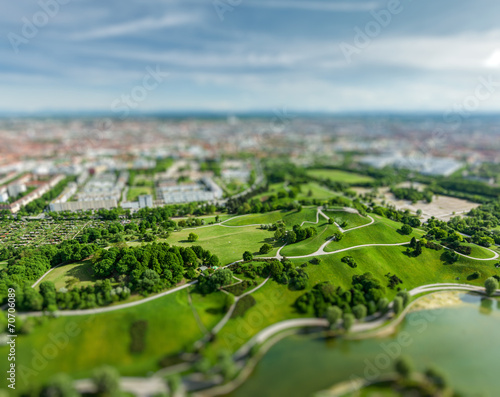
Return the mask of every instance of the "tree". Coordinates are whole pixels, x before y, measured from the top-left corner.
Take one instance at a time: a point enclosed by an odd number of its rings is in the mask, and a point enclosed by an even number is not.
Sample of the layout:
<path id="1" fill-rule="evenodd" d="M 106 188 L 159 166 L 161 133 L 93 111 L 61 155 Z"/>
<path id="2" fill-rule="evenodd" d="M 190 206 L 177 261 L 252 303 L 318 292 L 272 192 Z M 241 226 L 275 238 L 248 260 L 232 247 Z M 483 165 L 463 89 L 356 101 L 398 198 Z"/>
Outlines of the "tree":
<path id="1" fill-rule="evenodd" d="M 409 235 L 413 232 L 413 228 L 409 225 L 405 224 L 400 228 L 400 233 L 404 235 Z"/>
<path id="2" fill-rule="evenodd" d="M 243 260 L 245 261 L 249 261 L 253 260 L 253 254 L 251 252 L 247 251 L 246 250 L 243 254 Z"/>
<path id="3" fill-rule="evenodd" d="M 384 297 L 380 299 L 377 306 L 379 311 L 382 313 L 384 313 L 387 311 L 389 304 L 389 303 L 388 299 Z"/>
<path id="4" fill-rule="evenodd" d="M 337 323 L 342 317 L 343 312 L 342 311 L 338 306 L 329 306 L 326 312 L 326 317 L 329 323 L 331 328 L 337 324 Z"/>
<path id="5" fill-rule="evenodd" d="M 210 278 L 210 282 L 214 290 L 220 289 L 223 286 L 231 284 L 233 279 L 233 275 L 231 271 L 228 269 L 220 269 L 215 272 Z"/>
<path id="6" fill-rule="evenodd" d="M 349 313 L 344 313 L 343 318 L 343 326 L 346 331 L 348 331 L 351 329 L 355 322 L 355 317 L 353 314 Z"/>
<path id="7" fill-rule="evenodd" d="M 485 281 L 485 285 L 486 293 L 488 296 L 492 296 L 496 291 L 498 288 L 499 290 L 499 283 L 495 278 L 491 277 Z"/>
<path id="8" fill-rule="evenodd" d="M 272 249 L 272 246 L 269 244 L 266 243 L 262 245 L 259 251 L 260 254 L 265 254 L 269 253 Z"/>
<path id="9" fill-rule="evenodd" d="M 401 291 L 399 292 L 398 292 L 397 296 L 402 298 L 403 302 L 403 306 L 406 307 L 409 303 L 411 298 L 409 293 L 406 291 Z"/>
<path id="10" fill-rule="evenodd" d="M 398 374 L 404 378 L 409 378 L 409 377 L 413 371 L 413 365 L 411 361 L 408 357 L 404 356 L 400 358 L 395 362 L 395 369 Z"/>
<path id="11" fill-rule="evenodd" d="M 402 311 L 404 307 L 403 298 L 399 296 L 397 296 L 394 298 L 393 305 L 393 310 L 396 315 L 399 315 Z"/>
<path id="12" fill-rule="evenodd" d="M 199 236 L 193 233 L 190 233 L 188 236 L 188 241 L 191 242 L 196 242 L 198 240 Z"/>
<path id="13" fill-rule="evenodd" d="M 115 368 L 108 366 L 104 366 L 95 370 L 92 377 L 92 381 L 96 388 L 97 393 L 104 396 L 111 396 L 115 395 L 119 392 L 120 388 L 119 389 L 120 376 L 118 372 Z"/>
<path id="14" fill-rule="evenodd" d="M 352 308 L 352 311 L 356 319 L 360 320 L 366 317 L 367 313 L 367 309 L 365 305 L 361 304 L 358 304 Z"/>

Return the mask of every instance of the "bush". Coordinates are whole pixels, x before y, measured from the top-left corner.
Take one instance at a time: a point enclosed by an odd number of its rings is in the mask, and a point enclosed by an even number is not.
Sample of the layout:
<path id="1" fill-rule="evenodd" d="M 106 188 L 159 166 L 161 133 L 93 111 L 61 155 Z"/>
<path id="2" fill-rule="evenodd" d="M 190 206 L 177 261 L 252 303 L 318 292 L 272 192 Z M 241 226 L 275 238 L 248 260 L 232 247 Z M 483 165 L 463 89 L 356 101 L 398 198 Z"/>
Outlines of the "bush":
<path id="1" fill-rule="evenodd" d="M 499 287 L 499 283 L 495 278 L 491 277 L 485 281 L 485 287 L 486 293 L 488 296 L 492 296 L 496 291 Z"/>
<path id="2" fill-rule="evenodd" d="M 409 303 L 411 298 L 409 293 L 406 291 L 402 291 L 398 292 L 397 296 L 401 297 L 403 300 L 403 304 L 405 308 Z"/>
<path id="3" fill-rule="evenodd" d="M 396 315 L 399 315 L 402 311 L 404 307 L 403 298 L 399 297 L 401 296 L 397 296 L 394 298 L 393 305 L 393 310 Z"/>
<path id="4" fill-rule="evenodd" d="M 411 361 L 408 357 L 404 356 L 397 360 L 395 364 L 395 368 L 396 372 L 404 378 L 408 378 L 411 374 L 413 371 L 413 365 Z"/>
<path id="5" fill-rule="evenodd" d="M 333 327 L 342 317 L 343 312 L 342 311 L 339 307 L 335 306 L 331 306 L 327 309 L 326 313 L 326 317 L 330 325 L 330 327 Z"/>
<path id="6" fill-rule="evenodd" d="M 355 322 L 355 317 L 353 314 L 349 313 L 345 313 L 343 316 L 343 321 L 344 319 L 343 326 L 346 331 L 348 331 L 351 329 Z"/>
<path id="7" fill-rule="evenodd" d="M 272 249 L 272 246 L 269 244 L 266 243 L 262 245 L 259 251 L 260 254 L 265 254 L 269 253 Z"/>
<path id="8" fill-rule="evenodd" d="M 253 254 L 251 252 L 247 251 L 246 250 L 243 254 L 243 260 L 246 261 L 251 261 L 253 258 Z"/>
<path id="9" fill-rule="evenodd" d="M 357 265 L 353 257 L 349 256 L 346 256 L 341 259 L 341 262 L 348 264 L 351 268 L 356 268 L 357 266 Z"/>
<path id="10" fill-rule="evenodd" d="M 356 319 L 360 320 L 366 317 L 367 313 L 367 309 L 365 305 L 359 304 L 352 308 L 352 311 Z"/>

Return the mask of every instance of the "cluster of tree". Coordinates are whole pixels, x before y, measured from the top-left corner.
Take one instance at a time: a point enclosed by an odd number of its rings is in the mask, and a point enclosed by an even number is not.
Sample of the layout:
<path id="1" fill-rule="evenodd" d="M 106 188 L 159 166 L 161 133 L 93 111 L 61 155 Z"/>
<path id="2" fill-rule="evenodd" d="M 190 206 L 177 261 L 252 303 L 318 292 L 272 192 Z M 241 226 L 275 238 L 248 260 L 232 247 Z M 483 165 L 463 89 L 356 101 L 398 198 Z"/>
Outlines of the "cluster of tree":
<path id="1" fill-rule="evenodd" d="M 317 317 L 321 317 L 325 315 L 326 311 L 329 306 L 337 306 L 344 313 L 353 313 L 353 308 L 359 305 L 363 305 L 366 309 L 367 314 L 371 314 L 377 311 L 377 304 L 384 296 L 385 290 L 381 283 L 370 273 L 366 273 L 362 275 L 356 275 L 352 277 L 352 288 L 348 290 L 333 285 L 328 281 L 317 284 L 309 291 L 297 298 L 295 306 L 299 312 L 304 313 L 314 312 Z M 359 308 L 354 311 L 359 315 Z"/>
<path id="2" fill-rule="evenodd" d="M 345 263 L 352 268 L 356 268 L 357 267 L 357 263 L 356 262 L 352 256 L 346 256 L 341 259 L 341 262 Z"/>
<path id="3" fill-rule="evenodd" d="M 205 295 L 216 291 L 225 286 L 229 285 L 233 283 L 233 275 L 231 270 L 227 268 L 219 269 L 209 276 L 201 275 L 198 278 L 198 283 L 196 284 L 196 288 L 198 292 Z"/>
<path id="4" fill-rule="evenodd" d="M 433 198 L 433 192 L 428 189 L 423 190 L 425 191 L 420 191 L 414 188 L 400 188 L 392 187 L 391 192 L 397 199 L 402 200 L 407 200 L 413 203 L 424 200 L 428 203 L 431 203 Z"/>
<path id="5" fill-rule="evenodd" d="M 418 217 L 412 216 L 408 210 L 403 211 L 401 210 L 396 210 L 395 208 L 389 207 L 373 206 L 372 212 L 376 214 L 395 221 L 400 222 L 406 225 L 413 227 L 418 227 L 422 225 Z"/>
<path id="6" fill-rule="evenodd" d="M 409 249 L 407 249 L 407 255 L 413 257 L 417 257 L 421 255 L 423 251 L 422 246 L 423 248 L 423 242 L 420 240 L 417 241 L 415 237 L 413 237 L 410 242 L 409 247 L 414 250 L 412 251 Z"/>
<path id="7" fill-rule="evenodd" d="M 107 250 L 99 250 L 92 259 L 95 276 L 102 279 L 113 278 L 127 282 L 129 287 L 134 291 L 145 293 L 158 292 L 165 288 L 176 284 L 181 281 L 184 276 L 191 279 L 196 277 L 195 270 L 201 263 L 211 267 L 219 265 L 219 260 L 217 256 L 199 246 L 183 247 L 170 246 L 166 243 L 153 243 L 137 247 L 119 248 L 113 247 Z"/>
<path id="8" fill-rule="evenodd" d="M 69 240 L 63 242 L 58 245 L 46 245 L 36 248 L 27 248 L 23 250 L 16 251 L 11 257 L 8 262 L 8 266 L 0 272 L 0 278 L 4 279 L 9 278 L 13 281 L 22 285 L 25 281 L 32 282 L 38 279 L 53 266 L 69 262 L 75 262 L 80 261 L 92 255 L 99 247 L 94 244 L 87 244 L 83 245 L 75 240 Z"/>
<path id="9" fill-rule="evenodd" d="M 388 287 L 391 289 L 398 287 L 398 290 L 399 289 L 398 285 L 403 283 L 403 281 L 396 275 L 391 275 L 391 273 L 389 273 L 384 276 L 388 279 Z"/>
<path id="10" fill-rule="evenodd" d="M 317 235 L 317 229 L 314 227 L 310 227 L 304 228 L 300 225 L 294 225 L 292 230 L 288 231 L 285 230 L 284 223 L 278 227 L 274 235 L 276 240 L 284 240 L 287 244 L 291 244 L 302 241 L 311 237 Z"/>

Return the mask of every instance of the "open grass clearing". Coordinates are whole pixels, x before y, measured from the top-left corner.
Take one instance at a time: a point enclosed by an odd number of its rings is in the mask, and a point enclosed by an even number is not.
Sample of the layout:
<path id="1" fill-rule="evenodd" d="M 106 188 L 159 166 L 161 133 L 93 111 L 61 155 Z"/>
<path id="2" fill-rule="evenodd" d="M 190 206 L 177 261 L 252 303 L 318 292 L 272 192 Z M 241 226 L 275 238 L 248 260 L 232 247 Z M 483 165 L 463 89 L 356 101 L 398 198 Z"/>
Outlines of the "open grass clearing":
<path id="1" fill-rule="evenodd" d="M 307 174 L 312 177 L 323 180 L 330 180 L 336 182 L 341 182 L 355 185 L 356 184 L 361 184 L 373 182 L 373 178 L 359 174 L 355 173 L 338 170 L 330 169 L 311 169 L 313 170 L 308 170 Z"/>

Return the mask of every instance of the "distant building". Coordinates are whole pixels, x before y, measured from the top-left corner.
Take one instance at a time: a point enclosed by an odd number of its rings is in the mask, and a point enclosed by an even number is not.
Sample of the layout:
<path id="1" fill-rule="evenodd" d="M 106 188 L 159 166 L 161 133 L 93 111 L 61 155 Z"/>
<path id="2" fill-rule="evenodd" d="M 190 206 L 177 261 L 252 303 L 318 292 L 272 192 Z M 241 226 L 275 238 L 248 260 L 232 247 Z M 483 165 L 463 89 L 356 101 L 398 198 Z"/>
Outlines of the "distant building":
<path id="1" fill-rule="evenodd" d="M 79 201 L 60 203 L 53 203 L 49 204 L 49 211 L 53 212 L 70 211 L 82 211 L 104 209 L 112 209 L 118 207 L 117 202 L 114 198 L 110 200 L 103 200 L 83 201 Z"/>
<path id="2" fill-rule="evenodd" d="M 139 207 L 140 208 L 152 208 L 153 206 L 153 199 L 152 195 L 141 195 L 138 197 Z"/>
<path id="3" fill-rule="evenodd" d="M 9 196 L 14 198 L 27 191 L 26 185 L 24 184 L 11 184 L 7 186 L 7 188 Z"/>

